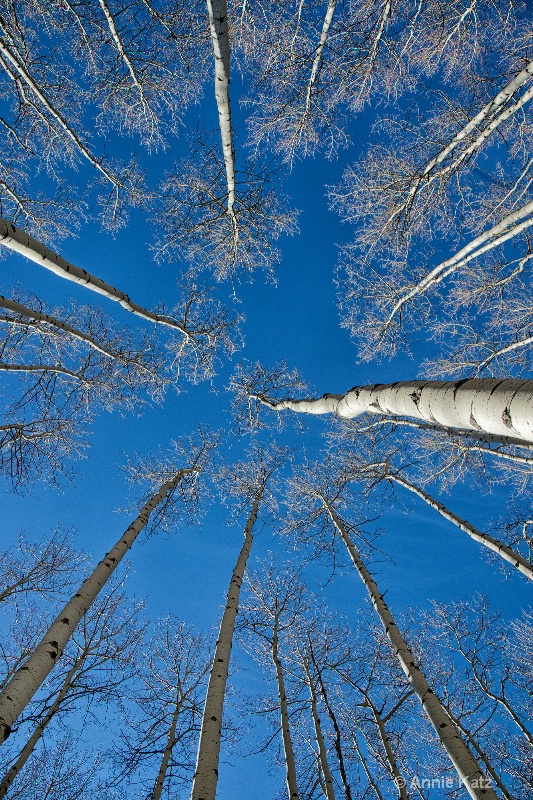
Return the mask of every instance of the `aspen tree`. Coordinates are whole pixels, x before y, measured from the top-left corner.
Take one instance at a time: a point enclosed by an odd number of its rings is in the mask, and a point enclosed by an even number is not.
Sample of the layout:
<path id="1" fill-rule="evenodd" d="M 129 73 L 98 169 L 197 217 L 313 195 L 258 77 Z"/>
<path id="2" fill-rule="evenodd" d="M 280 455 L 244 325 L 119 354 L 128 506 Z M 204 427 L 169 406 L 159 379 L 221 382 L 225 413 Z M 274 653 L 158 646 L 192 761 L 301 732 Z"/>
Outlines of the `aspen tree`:
<path id="1" fill-rule="evenodd" d="M 49 800 L 80 800 L 81 797 L 97 793 L 108 787 L 102 785 L 101 776 L 102 768 L 105 764 L 105 754 L 102 750 L 82 753 L 78 752 L 79 736 L 69 730 L 59 735 L 53 743 L 43 745 L 30 759 L 25 770 L 21 774 L 17 785 L 12 791 L 11 796 L 17 800 L 35 800 L 45 797 Z"/>
<path id="2" fill-rule="evenodd" d="M 304 585 L 300 582 L 297 570 L 288 565 L 280 570 L 275 563 L 266 564 L 262 573 L 250 573 L 247 579 L 247 600 L 243 607 L 243 629 L 257 637 L 262 657 L 270 659 L 274 666 L 277 700 L 276 704 L 280 714 L 279 728 L 283 745 L 287 792 L 289 800 L 297 800 L 300 796 L 299 792 L 296 759 L 290 720 L 290 702 L 286 685 L 286 671 L 280 650 L 280 644 L 286 634 L 295 628 L 299 619 L 307 607 Z"/>
<path id="3" fill-rule="evenodd" d="M 427 663 L 440 664 L 440 681 L 446 704 L 464 735 L 475 750 L 479 759 L 486 765 L 487 773 L 504 797 L 528 797 L 532 745 L 530 735 L 531 700 L 528 690 L 530 678 L 521 671 L 520 654 L 516 648 L 516 631 L 520 629 L 524 619 L 517 619 L 510 625 L 491 609 L 488 599 L 479 595 L 470 601 L 457 603 L 435 603 L 433 610 L 424 615 L 424 626 L 428 630 L 423 640 L 423 655 Z M 501 744 L 501 730 L 505 730 L 505 746 Z"/>
<path id="4" fill-rule="evenodd" d="M 333 780 L 328 760 L 328 756 L 323 735 L 317 701 L 317 690 L 314 678 L 310 668 L 308 653 L 302 652 L 298 649 L 310 695 L 311 709 L 316 740 L 318 750 L 319 766 L 323 779 L 323 789 L 325 797 L 329 800 L 335 800 L 335 794 Z"/>
<path id="5" fill-rule="evenodd" d="M 201 431 L 198 443 L 192 440 L 182 442 L 181 457 L 187 465 L 177 470 L 173 468 L 155 492 L 151 494 L 136 518 L 58 615 L 34 651 L 0 694 L 0 734 L 3 742 L 10 734 L 12 726 L 53 668 L 62 654 L 64 648 L 81 620 L 141 532 L 148 524 L 153 511 L 156 521 L 175 510 L 180 513 L 178 503 L 182 503 L 185 511 L 194 504 L 197 497 L 198 477 L 215 442 Z M 159 466 L 159 481 L 162 475 L 163 467 Z M 142 471 L 142 465 L 136 469 Z"/>
<path id="6" fill-rule="evenodd" d="M 473 754 L 464 742 L 449 716 L 429 685 L 425 677 L 416 665 L 416 661 L 400 633 L 388 608 L 374 581 L 352 543 L 346 529 L 329 503 L 327 509 L 336 528 L 343 540 L 354 564 L 363 581 L 406 675 L 409 679 L 453 764 L 470 796 L 476 800 L 483 798 L 495 800 L 497 796 L 490 786 L 490 781 L 485 776 Z"/>
<path id="7" fill-rule="evenodd" d="M 355 481 L 359 478 L 365 480 L 364 476 L 368 468 L 369 476 L 368 480 L 372 487 L 379 481 L 388 481 L 391 485 L 395 483 L 413 493 L 422 499 L 446 519 L 454 524 L 473 539 L 488 548 L 491 552 L 495 553 L 529 579 L 533 579 L 533 566 L 530 561 L 504 542 L 489 534 L 484 533 L 452 511 L 440 501 L 436 499 L 424 489 L 414 483 L 405 476 L 401 470 L 391 466 L 389 461 L 372 464 L 364 464 L 359 467 L 353 467 L 353 454 L 345 452 L 340 455 L 340 461 L 344 463 L 345 478 L 347 482 Z"/>
<path id="8" fill-rule="evenodd" d="M 510 564 L 529 579 L 533 579 L 533 565 L 519 553 L 501 541 L 488 534 L 480 532 L 473 525 L 452 512 L 439 501 L 435 499 L 424 490 L 418 487 L 398 474 L 387 471 L 386 476 L 389 481 L 393 481 L 404 487 L 421 498 L 443 516 L 469 535 L 473 539 L 479 542 Z"/>
<path id="9" fill-rule="evenodd" d="M 109 299 L 119 303 L 122 307 L 148 321 L 176 330 L 187 339 L 195 339 L 195 332 L 194 327 L 189 329 L 186 323 L 164 314 L 160 314 L 149 311 L 131 300 L 128 295 L 95 276 L 77 267 L 66 260 L 30 235 L 12 225 L 6 220 L 0 219 L 0 244 L 22 255 L 56 274 L 68 280 L 73 281 Z M 215 336 L 218 327 L 223 328 L 220 324 L 209 331 L 209 322 L 206 327 L 199 325 L 198 338 L 210 333 Z M 190 297 L 194 301 L 194 292 Z"/>
<path id="10" fill-rule="evenodd" d="M 139 618 L 142 606 L 137 604 L 129 608 L 120 585 L 110 586 L 91 608 L 85 617 L 79 633 L 75 633 L 69 647 L 63 656 L 64 664 L 60 675 L 55 676 L 53 684 L 46 687 L 46 697 L 39 699 L 36 704 L 39 708 L 31 711 L 31 716 L 39 721 L 22 747 L 12 759 L 11 765 L 0 781 L 0 798 L 5 797 L 32 755 L 50 724 L 76 710 L 79 714 L 84 705 L 91 707 L 94 714 L 97 705 L 105 702 L 106 707 L 112 706 L 119 690 L 123 691 L 123 684 L 129 680 L 135 670 L 135 652 L 138 647 L 145 626 Z"/>
<path id="11" fill-rule="evenodd" d="M 533 382 L 525 380 L 503 379 L 468 379 L 457 381 L 408 381 L 355 387 L 344 394 L 327 394 L 322 397 L 297 400 L 290 397 L 291 388 L 299 389 L 302 384 L 295 373 L 290 373 L 282 366 L 269 371 L 257 365 L 251 369 L 241 368 L 233 378 L 232 388 L 237 394 L 236 404 L 262 405 L 278 412 L 287 410 L 314 415 L 331 414 L 341 418 L 352 419 L 365 414 L 412 419 L 437 426 L 441 429 L 488 435 L 492 441 L 503 441 L 515 444 L 533 444 L 533 420 L 532 416 Z M 285 391 L 286 398 L 275 399 Z"/>
<path id="12" fill-rule="evenodd" d="M 402 635 L 377 585 L 353 542 L 347 525 L 335 509 L 330 498 L 323 494 L 324 490 L 321 486 L 314 486 L 303 478 L 296 478 L 293 483 L 294 498 L 301 497 L 313 503 L 314 508 L 306 512 L 307 517 L 317 522 L 323 518 L 329 523 L 346 548 L 351 560 L 367 590 L 371 601 L 395 652 L 401 667 L 418 697 L 448 756 L 470 796 L 476 800 L 489 799 L 496 800 L 496 795 L 473 754 L 464 741 L 418 665 L 416 659 Z"/>
<path id="13" fill-rule="evenodd" d="M 209 661 L 205 638 L 191 627 L 172 616 L 155 623 L 139 661 L 139 685 L 127 692 L 124 725 L 116 755 L 119 768 L 113 783 L 141 789 L 151 800 L 159 800 L 166 792 L 188 787 L 194 768 L 194 755 L 200 723 L 202 698 L 209 669 Z"/>
<path id="14" fill-rule="evenodd" d="M 224 468 L 219 477 L 224 494 L 237 499 L 241 505 L 251 503 L 251 509 L 245 526 L 244 541 L 232 574 L 213 658 L 203 713 L 194 780 L 191 793 L 191 800 L 214 800 L 217 786 L 225 693 L 236 619 L 238 613 L 241 587 L 253 541 L 253 531 L 269 480 L 286 458 L 286 452 L 273 447 L 270 452 L 256 447 L 250 451 L 248 460 L 237 464 L 232 468 Z"/>

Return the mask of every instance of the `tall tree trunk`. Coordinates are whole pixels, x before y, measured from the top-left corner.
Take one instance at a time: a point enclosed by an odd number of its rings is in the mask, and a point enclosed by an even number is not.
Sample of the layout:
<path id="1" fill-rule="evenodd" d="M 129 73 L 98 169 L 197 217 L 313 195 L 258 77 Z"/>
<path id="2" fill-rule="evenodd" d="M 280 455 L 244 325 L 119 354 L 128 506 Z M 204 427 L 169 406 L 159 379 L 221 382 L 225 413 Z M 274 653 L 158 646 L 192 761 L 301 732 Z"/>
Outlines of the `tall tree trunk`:
<path id="1" fill-rule="evenodd" d="M 304 115 L 304 121 L 310 111 L 312 92 L 317 79 L 322 60 L 322 56 L 337 3 L 337 0 L 329 0 L 327 10 L 323 24 L 320 38 L 313 63 L 306 94 L 306 101 Z"/>
<path id="2" fill-rule="evenodd" d="M 384 800 L 383 796 L 380 790 L 378 783 L 376 782 L 368 765 L 365 757 L 357 739 L 355 732 L 353 734 L 353 740 L 354 750 L 357 754 L 362 765 L 370 786 L 372 787 L 378 800 Z"/>
<path id="3" fill-rule="evenodd" d="M 5 219 L 0 218 L 0 244 L 22 255 L 63 278 L 80 284 L 93 291 L 119 303 L 125 309 L 149 321 L 176 329 L 189 338 L 192 334 L 186 327 L 170 317 L 154 313 L 142 307 L 131 300 L 128 295 L 95 276 L 76 266 L 67 261 L 29 234 L 16 227 Z"/>
<path id="4" fill-rule="evenodd" d="M 228 30 L 227 9 L 226 0 L 207 0 L 210 28 L 215 64 L 215 94 L 218 112 L 222 148 L 226 172 L 227 186 L 227 209 L 232 221 L 234 236 L 234 246 L 236 250 L 238 242 L 238 229 L 234 211 L 235 195 L 235 164 L 231 118 L 231 112 L 229 91 L 230 77 L 230 47 Z"/>
<path id="5" fill-rule="evenodd" d="M 0 798 L 4 798 L 12 784 L 26 763 L 36 746 L 46 728 L 60 708 L 63 701 L 69 692 L 73 679 L 86 658 L 87 653 L 85 650 L 76 660 L 73 666 L 66 676 L 61 689 L 55 699 L 53 703 L 35 729 L 27 742 L 19 754 L 15 762 L 10 768 L 0 783 Z"/>
<path id="6" fill-rule="evenodd" d="M 386 759 L 389 766 L 389 771 L 398 790 L 400 800 L 409 800 L 409 796 L 406 789 L 406 782 L 401 773 L 393 750 L 386 730 L 385 724 L 378 710 L 366 693 L 365 698 L 371 709 L 386 756 Z"/>
<path id="7" fill-rule="evenodd" d="M 335 800 L 334 785 L 328 761 L 327 752 L 322 732 L 321 723 L 318 711 L 315 683 L 305 656 L 303 656 L 302 661 L 306 675 L 308 687 L 310 692 L 311 708 L 319 757 L 320 766 L 322 771 L 324 782 L 324 794 L 327 800 Z"/>
<path id="8" fill-rule="evenodd" d="M 160 800 L 163 791 L 164 783 L 169 763 L 173 748 L 176 742 L 175 734 L 178 720 L 181 709 L 180 689 L 178 688 L 175 707 L 172 718 L 167 738 L 167 742 L 164 750 L 159 769 L 151 796 L 151 800 Z"/>
<path id="9" fill-rule="evenodd" d="M 533 566 L 529 561 L 514 550 L 499 540 L 479 531 L 472 525 L 447 509 L 444 505 L 432 497 L 422 489 L 412 484 L 397 474 L 387 473 L 387 478 L 399 484 L 420 497 L 443 516 L 469 535 L 473 539 L 481 543 L 493 552 L 497 553 L 500 557 L 517 569 L 529 579 L 533 579 Z"/>
<path id="10" fill-rule="evenodd" d="M 244 542 L 234 569 L 227 594 L 226 605 L 221 622 L 207 690 L 202 722 L 196 767 L 191 795 L 191 800 L 214 800 L 217 786 L 220 751 L 220 744 L 224 701 L 235 625 L 239 604 L 240 592 L 247 562 L 253 542 L 253 530 L 264 488 L 263 486 L 254 499 L 251 511 L 245 527 Z"/>
<path id="11" fill-rule="evenodd" d="M 0 307 L 10 311 L 36 323 L 40 322 L 63 331 L 80 341 L 82 341 L 87 344 L 92 348 L 109 357 L 121 359 L 120 353 L 116 352 L 100 343 L 93 337 L 77 329 L 55 317 L 29 308 L 17 302 L 0 295 Z M 17 323 L 18 320 L 2 316 L 2 321 Z"/>
<path id="12" fill-rule="evenodd" d="M 119 183 L 117 178 L 107 169 L 102 165 L 102 159 L 96 159 L 92 154 L 69 124 L 65 118 L 52 104 L 41 90 L 25 67 L 19 60 L 15 52 L 11 51 L 4 40 L 0 38 L 0 52 L 4 57 L 9 62 L 38 99 L 50 115 L 55 119 L 59 126 L 64 132 L 74 143 L 83 155 L 95 168 L 101 172 L 110 183 L 117 187 Z M 2 21 L 0 18 L 0 27 L 2 27 Z"/>
<path id="13" fill-rule="evenodd" d="M 426 187 L 435 179 L 441 177 L 455 169 L 473 152 L 481 145 L 496 128 L 529 101 L 533 95 L 530 88 L 514 105 L 508 105 L 509 99 L 533 76 L 533 60 L 520 72 L 476 115 L 468 122 L 436 156 L 429 160 L 424 168 L 412 183 L 407 196 L 400 209 L 397 209 L 388 221 L 388 225 L 400 213 L 411 206 L 414 198 L 420 186 Z M 485 122 L 489 122 L 486 126 L 472 143 L 450 164 L 440 170 L 434 171 L 435 167 L 439 165 L 478 127 Z"/>
<path id="14" fill-rule="evenodd" d="M 290 730 L 289 713 L 282 666 L 279 658 L 278 649 L 279 642 L 278 637 L 278 619 L 276 618 L 273 631 L 272 646 L 272 657 L 276 672 L 278 691 L 280 706 L 281 727 L 286 769 L 286 781 L 289 800 L 299 800 L 296 776 L 296 768 L 294 752 Z"/>
<path id="15" fill-rule="evenodd" d="M 488 773 L 502 794 L 505 800 L 514 800 L 509 793 L 493 767 L 487 756 L 474 737 L 462 723 L 459 719 L 455 717 L 448 707 L 447 710 L 452 719 L 466 737 L 473 748 L 477 753 L 481 761 L 484 763 Z"/>
<path id="16" fill-rule="evenodd" d="M 533 381 L 510 379 L 469 379 L 457 381 L 411 381 L 355 387 L 343 395 L 327 394 L 321 398 L 313 399 L 277 401 L 255 395 L 263 404 L 278 411 L 289 409 L 298 412 L 318 415 L 332 413 L 345 418 L 354 418 L 364 413 L 413 418 L 435 424 L 445 429 L 471 430 L 495 435 L 495 442 L 499 436 L 533 444 Z"/>
<path id="17" fill-rule="evenodd" d="M 351 788 L 348 781 L 347 776 L 342 748 L 341 731 L 334 711 L 330 704 L 328 695 L 321 671 L 314 656 L 311 642 L 310 644 L 310 653 L 315 668 L 317 672 L 320 694 L 321 694 L 328 714 L 332 723 L 335 734 L 334 745 L 345 796 L 345 800 L 352 800 Z"/>
<path id="18" fill-rule="evenodd" d="M 4 742 L 10 734 L 12 726 L 53 668 L 78 624 L 149 520 L 151 514 L 177 485 L 185 474 L 191 472 L 192 468 L 178 470 L 173 478 L 165 482 L 158 491 L 145 504 L 137 517 L 81 586 L 79 590 L 63 608 L 31 655 L 17 671 L 9 683 L 0 694 L 0 743 Z"/>
<path id="19" fill-rule="evenodd" d="M 444 748 L 469 794 L 475 800 L 498 800 L 495 792 L 490 786 L 490 780 L 486 778 L 474 756 L 461 737 L 459 731 L 434 693 L 425 676 L 416 664 L 416 660 L 399 630 L 374 580 L 367 569 L 341 520 L 328 502 L 323 502 L 334 525 L 345 545 L 356 569 L 366 587 L 371 600 L 405 674 L 423 706 Z"/>

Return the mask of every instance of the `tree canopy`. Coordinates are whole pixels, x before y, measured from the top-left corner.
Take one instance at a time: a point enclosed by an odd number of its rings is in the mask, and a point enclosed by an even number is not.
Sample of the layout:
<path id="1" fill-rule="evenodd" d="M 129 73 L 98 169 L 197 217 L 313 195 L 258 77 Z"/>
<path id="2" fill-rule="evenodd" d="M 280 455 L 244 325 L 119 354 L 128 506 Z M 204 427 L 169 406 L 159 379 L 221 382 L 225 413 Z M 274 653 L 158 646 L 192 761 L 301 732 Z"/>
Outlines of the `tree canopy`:
<path id="1" fill-rule="evenodd" d="M 146 798 L 340 800 L 533 799 L 532 613 L 533 339 L 533 125 L 533 29 L 530 4 L 508 0 L 277 0 L 2 0 L 0 11 L 0 412 L 0 474 L 5 544 L 0 555 L 0 798 Z"/>

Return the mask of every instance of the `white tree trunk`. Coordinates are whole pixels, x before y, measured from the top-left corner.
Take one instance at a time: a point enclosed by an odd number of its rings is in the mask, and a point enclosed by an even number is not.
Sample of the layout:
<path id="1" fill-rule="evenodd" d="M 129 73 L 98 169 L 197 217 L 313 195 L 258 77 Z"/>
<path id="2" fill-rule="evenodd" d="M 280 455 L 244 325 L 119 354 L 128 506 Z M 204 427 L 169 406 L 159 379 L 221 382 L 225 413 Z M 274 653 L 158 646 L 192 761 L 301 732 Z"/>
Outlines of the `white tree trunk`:
<path id="1" fill-rule="evenodd" d="M 443 516 L 469 535 L 474 540 L 481 543 L 517 569 L 529 579 L 533 579 L 533 567 L 529 561 L 513 549 L 494 537 L 479 531 L 467 521 L 450 511 L 441 503 L 432 497 L 422 489 L 412 484 L 397 474 L 387 473 L 387 478 L 401 485 L 421 498 L 429 505 L 436 510 Z"/>
<path id="2" fill-rule="evenodd" d="M 63 278 L 76 282 L 97 293 L 117 302 L 127 310 L 149 321 L 176 329 L 186 336 L 190 335 L 185 327 L 173 319 L 169 317 L 151 312 L 135 303 L 123 292 L 113 287 L 97 277 L 72 264 L 27 233 L 17 228 L 5 219 L 0 218 L 0 244 L 20 254 L 51 271 Z"/>
<path id="3" fill-rule="evenodd" d="M 253 500 L 251 511 L 245 527 L 244 542 L 232 575 L 226 600 L 226 604 L 221 623 L 210 675 L 203 714 L 196 767 L 191 795 L 191 800 L 215 800 L 220 752 L 220 744 L 224 702 L 235 624 L 239 605 L 240 593 L 246 565 L 253 542 L 253 529 L 257 516 L 263 488 Z"/>
<path id="4" fill-rule="evenodd" d="M 329 503 L 324 502 L 329 514 L 350 555 L 352 561 L 367 590 L 371 600 L 405 674 L 423 706 L 444 748 L 469 794 L 475 800 L 498 800 L 497 796 L 481 769 L 476 759 L 461 737 L 457 728 L 431 688 L 425 676 L 416 664 L 416 660 L 400 632 L 388 607 L 374 580 L 368 571 L 349 535 L 347 530 Z"/>
<path id="5" fill-rule="evenodd" d="M 234 228 L 234 236 L 237 236 L 236 222 L 233 208 L 235 200 L 235 171 L 229 90 L 230 76 L 230 46 L 229 42 L 226 0 L 207 0 L 207 5 L 215 63 L 215 94 L 218 113 L 223 155 L 226 170 L 227 186 L 228 193 L 227 206 Z"/>
<path id="6" fill-rule="evenodd" d="M 455 271 L 481 255 L 515 237 L 533 224 L 533 201 L 507 215 L 498 223 L 469 242 L 451 257 L 438 264 L 396 302 L 383 325 L 384 330 L 390 325 L 393 319 L 406 303 L 423 294 L 431 287 L 439 283 Z"/>
<path id="7" fill-rule="evenodd" d="M 62 115 L 51 103 L 16 56 L 2 39 L 0 39 L 0 52 L 4 57 L 14 68 L 51 116 L 56 120 L 60 127 L 75 144 L 86 159 L 98 170 L 103 174 L 110 183 L 117 187 L 118 183 L 117 178 L 110 173 L 102 164 L 101 161 L 95 158 L 81 140 Z"/>
<path id="8" fill-rule="evenodd" d="M 318 415 L 332 413 L 345 418 L 354 418 L 364 413 L 413 418 L 447 429 L 459 429 L 464 432 L 471 430 L 496 437 L 493 441 L 498 441 L 498 437 L 513 438 L 517 442 L 533 443 L 533 380 L 470 379 L 457 381 L 412 381 L 356 387 L 343 395 L 328 394 L 316 399 L 273 401 L 257 396 L 260 401 L 278 411 L 288 409 L 293 411 Z"/>
<path id="9" fill-rule="evenodd" d="M 529 90 L 513 105 L 505 107 L 505 104 L 522 85 L 532 78 L 533 72 L 533 60 L 475 116 L 468 122 L 436 156 L 429 160 L 423 170 L 411 186 L 407 199 L 388 221 L 388 225 L 402 211 L 411 205 L 413 199 L 422 183 L 425 187 L 436 178 L 440 177 L 458 167 L 461 162 L 484 142 L 487 137 L 502 123 L 529 101 L 533 95 L 533 90 Z M 433 172 L 434 168 L 443 162 L 466 137 L 486 120 L 489 120 L 489 124 L 469 147 L 451 164 L 441 170 Z"/>
<path id="10" fill-rule="evenodd" d="M 304 655 L 302 659 L 306 676 L 310 694 L 311 708 L 319 757 L 319 761 L 323 776 L 324 782 L 324 794 L 327 800 L 335 800 L 334 785 L 328 761 L 327 752 L 323 736 L 317 702 L 316 690 L 314 680 Z"/>
<path id="11" fill-rule="evenodd" d="M 299 800 L 297 784 L 295 758 L 290 729 L 289 713 L 282 666 L 278 654 L 278 629 L 277 631 L 278 620 L 276 619 L 274 627 L 272 643 L 272 658 L 275 666 L 280 706 L 281 727 L 286 769 L 286 782 L 289 800 Z"/>
<path id="12" fill-rule="evenodd" d="M 310 651 L 312 660 L 318 675 L 319 685 L 319 689 L 321 694 L 328 714 L 332 723 L 335 734 L 334 746 L 339 766 L 339 770 L 344 791 L 345 800 L 352 800 L 352 795 L 346 772 L 344 756 L 342 749 L 341 732 L 335 713 L 329 702 L 328 695 L 321 671 L 314 656 L 310 640 L 308 640 L 310 643 Z"/>
<path id="13" fill-rule="evenodd" d="M 114 352 L 100 343 L 88 334 L 86 334 L 55 317 L 41 312 L 35 311 L 17 302 L 0 295 L 0 307 L 33 321 L 37 322 L 41 322 L 63 331 L 69 334 L 78 340 L 84 342 L 97 351 L 111 358 L 120 358 L 120 354 Z"/>
<path id="14" fill-rule="evenodd" d="M 75 676 L 86 657 L 88 651 L 84 651 L 78 658 L 73 666 L 66 676 L 61 689 L 43 719 L 39 721 L 37 726 L 21 751 L 15 762 L 5 775 L 0 784 L 0 798 L 4 798 L 12 784 L 26 763 L 36 746 L 42 736 L 44 731 L 59 709 L 69 691 Z"/>
<path id="15" fill-rule="evenodd" d="M 306 101 L 304 115 L 304 119 L 310 113 L 312 91 L 316 81 L 321 63 L 322 59 L 322 55 L 326 42 L 336 6 L 338 0 L 329 0 L 327 10 L 323 24 L 320 38 L 313 63 L 306 95 Z"/>
<path id="16" fill-rule="evenodd" d="M 400 800 L 409 800 L 409 796 L 406 789 L 406 782 L 401 773 L 386 730 L 385 724 L 378 710 L 366 695 L 365 696 L 370 706 L 379 734 L 382 743 L 386 753 L 386 757 L 393 780 L 398 790 Z"/>
<path id="17" fill-rule="evenodd" d="M 154 785 L 151 797 L 151 800 L 160 800 L 163 790 L 168 767 L 173 748 L 176 742 L 175 734 L 178 720 L 181 709 L 180 694 L 179 689 L 176 698 L 176 703 L 169 730 L 166 744 L 161 761 L 159 770 Z"/>
<path id="18" fill-rule="evenodd" d="M 189 468 L 178 471 L 174 477 L 163 484 L 157 493 L 152 496 L 143 507 L 138 516 L 81 586 L 79 590 L 63 608 L 31 655 L 17 671 L 9 683 L 0 694 L 0 743 L 4 742 L 10 734 L 12 726 L 53 668 L 77 626 L 95 599 L 149 520 L 151 514 L 177 485 L 183 476 L 192 470 Z"/>

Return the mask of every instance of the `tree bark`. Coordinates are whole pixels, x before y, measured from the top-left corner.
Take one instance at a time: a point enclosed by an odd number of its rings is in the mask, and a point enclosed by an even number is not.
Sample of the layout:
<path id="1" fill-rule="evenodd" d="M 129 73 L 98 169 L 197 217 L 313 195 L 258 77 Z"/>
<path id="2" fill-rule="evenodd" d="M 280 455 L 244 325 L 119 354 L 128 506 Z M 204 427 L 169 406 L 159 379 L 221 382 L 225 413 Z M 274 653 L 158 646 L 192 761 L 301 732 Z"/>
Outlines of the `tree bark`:
<path id="1" fill-rule="evenodd" d="M 382 743 L 386 754 L 386 757 L 393 780 L 398 790 L 400 800 L 409 800 L 409 796 L 406 789 L 406 782 L 399 769 L 394 752 L 391 746 L 384 722 L 378 710 L 367 695 L 364 696 L 371 709 L 379 734 Z"/>
<path id="2" fill-rule="evenodd" d="M 0 295 L 0 307 L 31 320 L 35 322 L 41 322 L 63 331 L 80 341 L 85 343 L 102 354 L 115 359 L 121 359 L 121 355 L 106 347 L 90 336 L 55 317 L 41 312 L 35 311 L 17 302 Z"/>
<path id="3" fill-rule="evenodd" d="M 10 734 L 12 726 L 53 668 L 76 627 L 149 520 L 151 514 L 177 485 L 184 475 L 193 469 L 187 468 L 178 471 L 173 478 L 164 483 L 159 490 L 146 503 L 136 518 L 59 614 L 31 655 L 17 671 L 9 683 L 0 694 L 0 743 L 4 742 Z"/>
<path id="4" fill-rule="evenodd" d="M 151 312 L 132 301 L 127 294 L 113 287 L 99 278 L 72 264 L 27 233 L 17 228 L 11 223 L 0 217 L 0 244 L 20 254 L 60 276 L 80 284 L 93 291 L 119 303 L 125 309 L 149 321 L 176 329 L 187 337 L 191 336 L 186 327 L 169 317 Z"/>
<path id="5" fill-rule="evenodd" d="M 180 696 L 180 692 L 178 688 L 175 708 L 173 714 L 168 734 L 166 746 L 162 758 L 158 774 L 155 781 L 151 797 L 151 800 L 160 800 L 163 791 L 164 783 L 169 763 L 173 748 L 176 742 L 175 734 L 178 720 L 181 709 Z"/>
<path id="6" fill-rule="evenodd" d="M 314 399 L 277 401 L 255 395 L 262 403 L 277 411 L 286 410 L 317 415 L 331 413 L 346 418 L 354 418 L 364 413 L 413 418 L 437 425 L 439 429 L 456 429 L 466 432 L 472 430 L 493 436 L 492 441 L 511 437 L 517 442 L 533 443 L 533 380 L 499 379 L 494 378 L 453 381 L 411 381 L 355 387 L 343 395 L 327 394 L 320 398 Z"/>
<path id="7" fill-rule="evenodd" d="M 315 735 L 318 748 L 320 766 L 322 771 L 324 782 L 324 794 L 327 800 L 335 800 L 334 785 L 328 761 L 327 752 L 322 732 L 321 723 L 318 711 L 317 703 L 316 690 L 313 677 L 310 671 L 304 655 L 302 661 L 306 675 L 308 687 L 310 692 L 311 708 L 315 732 Z"/>
<path id="8" fill-rule="evenodd" d="M 323 501 L 333 523 L 348 551 L 352 561 L 367 590 L 371 600 L 405 674 L 423 706 L 444 748 L 470 796 L 474 800 L 498 800 L 495 792 L 490 786 L 490 780 L 486 778 L 474 756 L 461 737 L 459 731 L 434 693 L 422 671 L 417 667 L 415 659 L 399 630 L 375 582 L 367 569 L 341 520 L 328 502 Z"/>
<path id="9" fill-rule="evenodd" d="M 71 669 L 66 676 L 61 689 L 55 699 L 52 705 L 37 726 L 14 763 L 5 775 L 0 784 L 0 798 L 4 798 L 12 784 L 26 763 L 35 748 L 45 729 L 58 711 L 72 684 L 73 679 L 86 657 L 86 651 L 80 655 Z"/>
<path id="10" fill-rule="evenodd" d="M 329 0 L 327 10 L 323 24 L 320 38 L 313 63 L 310 77 L 306 94 L 306 101 L 304 115 L 304 120 L 310 112 L 312 91 L 314 87 L 319 71 L 322 59 L 322 55 L 326 42 L 336 6 L 338 0 Z"/>
<path id="11" fill-rule="evenodd" d="M 202 721 L 196 767 L 191 795 L 191 800 L 214 800 L 217 786 L 220 751 L 220 744 L 224 702 L 235 624 L 239 606 L 240 591 L 248 558 L 253 542 L 253 530 L 263 492 L 262 487 L 253 502 L 251 511 L 245 527 L 244 542 L 232 575 L 226 599 L 226 605 L 221 623 L 208 685 Z"/>
<path id="12" fill-rule="evenodd" d="M 275 666 L 280 706 L 281 727 L 286 768 L 286 781 L 289 800 L 299 800 L 296 776 L 296 769 L 294 752 L 290 730 L 289 713 L 284 681 L 283 670 L 278 653 L 278 621 L 276 617 L 273 631 L 272 646 L 272 658 Z"/>
<path id="13" fill-rule="evenodd" d="M 4 40 L 0 39 L 0 53 L 9 61 L 16 71 L 53 118 L 54 118 L 61 128 L 74 143 L 86 159 L 98 170 L 104 175 L 106 179 L 117 188 L 118 180 L 102 165 L 101 161 L 94 157 L 65 119 L 55 108 L 36 84 L 32 77 L 6 44 Z"/>
<path id="14" fill-rule="evenodd" d="M 436 500 L 423 490 L 396 474 L 387 473 L 387 479 L 395 482 L 422 498 L 426 503 L 436 510 L 443 516 L 469 535 L 473 539 L 481 543 L 493 552 L 497 553 L 500 557 L 517 569 L 529 579 L 533 579 L 533 566 L 529 561 L 514 550 L 499 540 L 487 534 L 478 531 L 474 526 L 446 508 L 443 504 Z"/>
<path id="15" fill-rule="evenodd" d="M 228 196 L 227 207 L 234 229 L 235 245 L 237 241 L 237 229 L 234 211 L 235 195 L 235 174 L 234 153 L 231 118 L 231 112 L 229 92 L 230 74 L 230 46 L 229 42 L 226 0 L 207 0 L 210 28 L 215 64 L 215 96 L 217 105 L 223 154 L 226 172 Z"/>
<path id="16" fill-rule="evenodd" d="M 327 711 L 333 726 L 335 733 L 334 745 L 339 765 L 339 770 L 344 790 L 346 800 L 352 800 L 351 788 L 348 781 L 347 776 L 342 749 L 341 738 L 341 731 L 334 711 L 329 702 L 328 694 L 324 682 L 321 671 L 318 666 L 310 643 L 310 651 L 314 666 L 317 672 L 320 690 Z"/>

